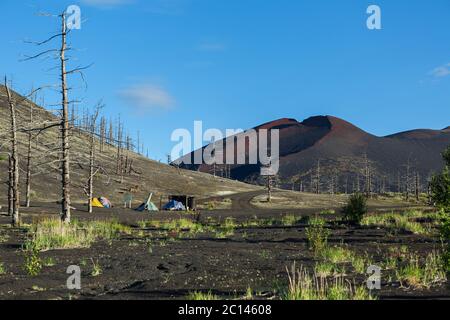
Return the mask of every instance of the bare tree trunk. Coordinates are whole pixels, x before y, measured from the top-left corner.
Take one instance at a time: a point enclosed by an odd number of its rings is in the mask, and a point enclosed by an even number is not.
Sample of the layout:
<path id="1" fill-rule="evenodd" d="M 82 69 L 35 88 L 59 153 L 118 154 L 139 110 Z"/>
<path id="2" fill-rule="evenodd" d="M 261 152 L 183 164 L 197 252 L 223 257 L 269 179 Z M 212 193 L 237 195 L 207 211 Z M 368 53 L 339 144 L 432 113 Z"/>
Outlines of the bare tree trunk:
<path id="1" fill-rule="evenodd" d="M 105 123 L 105 118 L 103 117 L 101 117 L 100 124 L 100 152 L 102 153 L 104 150 L 105 138 L 106 134 L 105 129 L 106 124 Z"/>
<path id="2" fill-rule="evenodd" d="M 114 135 L 113 122 L 111 118 L 110 117 L 109 130 L 109 144 L 112 145 L 113 145 Z"/>
<path id="3" fill-rule="evenodd" d="M 406 186 L 406 198 L 407 202 L 409 200 L 410 190 L 410 162 L 408 158 L 408 162 L 406 168 L 406 180 L 405 178 Z"/>
<path id="4" fill-rule="evenodd" d="M 95 172 L 94 174 L 95 158 L 95 135 L 96 123 L 99 112 L 98 108 L 95 114 L 93 115 L 91 120 L 90 139 L 90 146 L 89 165 L 89 169 L 88 192 L 88 212 L 92 214 L 93 210 L 92 204 L 94 189 L 93 191 L 94 179 Z"/>
<path id="5" fill-rule="evenodd" d="M 419 187 L 419 182 L 420 176 L 419 178 L 419 174 L 416 170 L 415 179 L 415 193 L 416 201 L 419 201 L 420 192 Z"/>
<path id="6" fill-rule="evenodd" d="M 316 178 L 316 194 L 320 194 L 320 160 L 317 161 Z"/>
<path id="7" fill-rule="evenodd" d="M 140 146 L 141 148 L 140 141 L 140 132 L 138 129 L 137 134 L 137 146 L 138 150 L 137 148 L 137 153 L 140 154 Z"/>
<path id="8" fill-rule="evenodd" d="M 11 187 L 12 209 L 11 208 L 12 218 L 12 224 L 15 226 L 20 223 L 19 208 L 19 164 L 17 144 L 17 137 L 16 114 L 15 105 L 5 76 L 5 87 L 6 89 L 10 112 L 10 121 L 11 125 L 10 129 L 11 147 L 11 163 L 12 179 L 10 183 Z"/>
<path id="9" fill-rule="evenodd" d="M 120 119 L 119 118 L 117 137 L 117 164 L 116 173 L 118 176 L 121 172 L 121 165 L 122 167 L 121 160 L 121 148 L 122 132 Z"/>
<path id="10" fill-rule="evenodd" d="M 371 176 L 371 170 L 369 160 L 367 156 L 367 154 L 365 154 L 365 185 L 366 183 L 365 189 L 366 195 L 367 197 L 371 197 L 372 190 L 371 189 L 372 185 Z"/>
<path id="11" fill-rule="evenodd" d="M 13 167 L 12 158 L 10 154 L 8 154 L 8 215 L 11 217 L 13 217 L 13 171 Z"/>
<path id="12" fill-rule="evenodd" d="M 26 207 L 28 208 L 30 207 L 31 195 L 31 166 L 32 146 L 32 134 L 31 131 L 28 135 L 27 157 L 26 174 Z M 33 107 L 31 103 L 30 105 L 30 125 L 32 124 L 33 120 Z"/>
<path id="13" fill-rule="evenodd" d="M 68 103 L 69 105 L 68 96 L 67 82 L 66 61 L 66 57 L 65 55 L 67 46 L 66 41 L 67 32 L 66 27 L 66 17 L 64 12 L 61 17 L 62 23 L 62 30 L 61 35 L 62 41 L 60 53 L 61 71 L 61 86 L 62 102 L 61 125 L 62 161 L 61 166 L 62 172 L 62 205 L 61 220 L 66 223 L 70 223 L 71 218 L 70 183 L 70 168 L 69 137 L 69 124 Z"/>

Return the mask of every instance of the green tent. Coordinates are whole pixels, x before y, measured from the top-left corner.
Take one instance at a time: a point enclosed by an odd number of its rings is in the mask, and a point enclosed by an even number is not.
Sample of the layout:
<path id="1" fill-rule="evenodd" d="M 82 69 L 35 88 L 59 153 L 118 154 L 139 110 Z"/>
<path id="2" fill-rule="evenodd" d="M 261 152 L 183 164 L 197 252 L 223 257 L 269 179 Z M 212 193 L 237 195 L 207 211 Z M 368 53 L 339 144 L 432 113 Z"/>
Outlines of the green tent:
<path id="1" fill-rule="evenodd" d="M 142 212 L 146 211 L 153 212 L 159 211 L 155 204 L 152 202 L 151 201 L 152 195 L 154 194 L 150 194 L 146 202 L 142 203 L 136 210 L 137 211 Z"/>

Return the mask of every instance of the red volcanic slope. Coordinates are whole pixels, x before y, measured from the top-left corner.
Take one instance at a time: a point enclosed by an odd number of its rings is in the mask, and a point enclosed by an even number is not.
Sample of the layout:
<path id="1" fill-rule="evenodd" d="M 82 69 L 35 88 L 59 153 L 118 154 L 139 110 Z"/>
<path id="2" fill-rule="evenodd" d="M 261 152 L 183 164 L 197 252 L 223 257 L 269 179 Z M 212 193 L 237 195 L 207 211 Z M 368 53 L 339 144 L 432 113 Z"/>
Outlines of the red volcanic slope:
<path id="1" fill-rule="evenodd" d="M 305 181 L 310 180 L 316 169 L 318 160 L 320 159 L 322 180 L 326 181 L 337 174 L 338 180 L 346 180 L 346 184 L 351 183 L 363 174 L 366 154 L 373 169 L 374 181 L 390 180 L 389 185 L 397 184 L 397 176 L 404 175 L 406 164 L 410 163 L 411 170 L 418 171 L 422 177 L 426 177 L 433 171 L 439 170 L 442 166 L 442 162 L 440 154 L 444 148 L 450 144 L 450 127 L 442 130 L 427 130 L 423 129 L 404 132 L 384 137 L 378 137 L 366 132 L 346 121 L 332 116 L 315 116 L 300 122 L 294 119 L 285 118 L 266 123 L 253 129 L 280 129 L 280 168 L 279 177 L 282 183 L 289 183 L 301 180 Z M 233 165 L 231 169 L 231 176 L 242 181 L 254 181 L 258 179 L 259 167 L 254 165 Z M 202 165 L 198 166 L 190 165 L 184 165 L 188 168 L 212 173 L 212 166 Z"/>

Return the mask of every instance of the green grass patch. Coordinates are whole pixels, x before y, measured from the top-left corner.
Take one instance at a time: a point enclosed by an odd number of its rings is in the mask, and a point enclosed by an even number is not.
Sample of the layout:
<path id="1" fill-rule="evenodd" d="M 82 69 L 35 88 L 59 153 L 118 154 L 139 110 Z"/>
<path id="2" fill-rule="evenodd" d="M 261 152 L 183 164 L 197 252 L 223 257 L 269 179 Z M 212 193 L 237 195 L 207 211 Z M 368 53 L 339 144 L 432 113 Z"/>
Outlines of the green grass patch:
<path id="1" fill-rule="evenodd" d="M 281 220 L 281 224 L 284 226 L 292 226 L 296 224 L 298 220 L 296 216 L 291 214 L 286 214 L 288 215 L 284 215 Z"/>
<path id="2" fill-rule="evenodd" d="M 196 301 L 203 301 L 216 300 L 220 300 L 219 297 L 211 293 L 211 291 L 204 293 L 205 292 L 195 291 L 190 293 L 189 293 L 187 297 L 187 300 Z"/>
<path id="3" fill-rule="evenodd" d="M 28 231 L 29 237 L 24 246 L 26 250 L 31 250 L 44 251 L 58 249 L 64 249 L 85 248 L 90 247 L 96 240 L 110 240 L 118 238 L 122 233 L 131 234 L 131 228 L 123 225 L 114 220 L 106 221 L 92 221 L 80 222 L 75 220 L 68 224 L 64 223 L 59 219 L 44 219 L 30 226 Z"/>
<path id="4" fill-rule="evenodd" d="M 374 300 L 375 298 L 362 286 L 357 286 L 344 278 L 343 276 L 338 276 L 331 280 L 315 275 L 310 275 L 305 269 L 301 267 L 297 269 L 294 262 L 290 270 L 286 267 L 289 283 L 288 287 L 282 294 L 282 299 L 285 300 Z"/>
<path id="5" fill-rule="evenodd" d="M 427 255 L 424 261 L 421 261 L 420 257 L 415 254 L 411 254 L 405 265 L 401 266 L 397 269 L 396 276 L 400 283 L 404 286 L 416 288 L 430 288 L 433 284 L 443 283 L 447 281 L 445 266 L 442 257 L 436 252 L 432 252 Z"/>
<path id="6" fill-rule="evenodd" d="M 419 218 L 427 218 L 432 219 L 436 216 L 432 214 L 425 214 L 421 212 L 417 211 L 410 211 L 412 212 L 398 213 L 391 213 L 379 214 L 367 216 L 362 219 L 361 224 L 367 226 L 371 226 L 386 227 L 390 229 L 409 231 L 415 234 L 427 235 L 432 233 L 431 227 L 430 223 L 429 225 L 423 224 L 416 221 Z"/>
<path id="7" fill-rule="evenodd" d="M 0 275 L 2 275 L 6 274 L 6 268 L 4 264 L 2 263 L 0 263 Z"/>
<path id="8" fill-rule="evenodd" d="M 344 247 L 332 246 L 334 247 L 328 247 L 321 251 L 321 257 L 326 261 L 330 262 L 334 264 L 345 263 L 349 263 L 353 261 L 355 256 L 355 255 L 351 250 Z"/>

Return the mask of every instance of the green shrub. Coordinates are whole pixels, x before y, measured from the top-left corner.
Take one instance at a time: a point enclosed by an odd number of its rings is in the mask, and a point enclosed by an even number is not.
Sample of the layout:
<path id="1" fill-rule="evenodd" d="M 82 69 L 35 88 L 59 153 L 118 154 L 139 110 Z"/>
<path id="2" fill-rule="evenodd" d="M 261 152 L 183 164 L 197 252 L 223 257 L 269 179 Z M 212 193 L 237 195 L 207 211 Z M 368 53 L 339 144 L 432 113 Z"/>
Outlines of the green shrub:
<path id="1" fill-rule="evenodd" d="M 309 225 L 306 229 L 306 234 L 310 249 L 314 251 L 315 255 L 319 255 L 327 246 L 327 243 L 329 234 L 329 230 L 325 228 L 325 220 L 318 217 L 310 218 Z"/>
<path id="2" fill-rule="evenodd" d="M 25 257 L 24 270 L 31 276 L 35 276 L 39 275 L 43 267 L 43 265 L 42 261 L 39 256 L 39 251 L 37 247 L 33 246 L 34 247 L 29 247 L 25 252 Z"/>
<path id="3" fill-rule="evenodd" d="M 450 273 L 450 219 L 449 215 L 444 213 L 444 216 L 442 220 L 442 224 L 440 228 L 440 234 L 443 245 L 443 249 L 444 251 L 442 257 L 444 265 L 445 268 L 447 273 Z"/>
<path id="4" fill-rule="evenodd" d="M 347 206 L 343 207 L 342 211 L 344 215 L 344 219 L 349 222 L 359 224 L 368 210 L 367 205 L 367 198 L 362 194 L 357 193 L 352 195 L 349 199 Z"/>
<path id="5" fill-rule="evenodd" d="M 431 198 L 434 204 L 440 208 L 444 209 L 445 211 L 450 212 L 450 145 L 442 154 L 445 164 L 443 171 L 439 174 L 433 176 L 430 184 L 431 194 Z"/>
<path id="6" fill-rule="evenodd" d="M 288 214 L 283 216 L 281 222 L 283 226 L 291 226 L 295 225 L 298 219 L 294 216 L 296 215 Z"/>
<path id="7" fill-rule="evenodd" d="M 2 275 L 6 274 L 6 269 L 3 263 L 0 263 L 0 275 Z"/>

